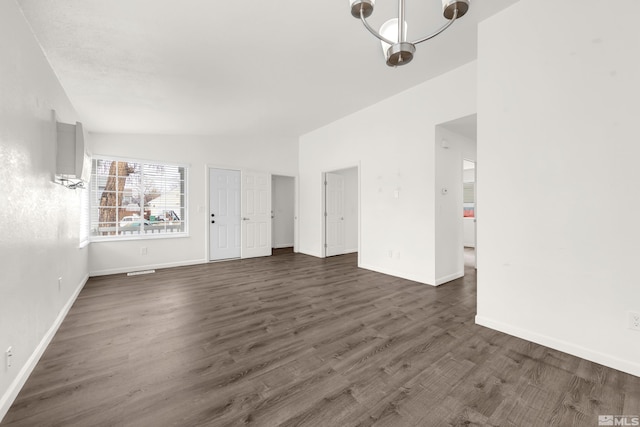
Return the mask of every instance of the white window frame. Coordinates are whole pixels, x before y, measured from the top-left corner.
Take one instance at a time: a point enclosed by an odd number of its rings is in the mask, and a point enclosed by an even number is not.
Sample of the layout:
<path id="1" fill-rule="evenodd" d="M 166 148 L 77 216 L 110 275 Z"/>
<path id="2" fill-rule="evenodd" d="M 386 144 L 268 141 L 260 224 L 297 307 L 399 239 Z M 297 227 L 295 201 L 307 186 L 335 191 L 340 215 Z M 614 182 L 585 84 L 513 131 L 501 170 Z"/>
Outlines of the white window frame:
<path id="1" fill-rule="evenodd" d="M 168 239 L 189 237 L 189 208 L 188 204 L 189 196 L 189 165 L 180 163 L 148 159 L 141 159 L 104 155 L 92 155 L 92 168 L 93 166 L 93 160 L 101 160 L 145 164 L 152 164 L 179 167 L 184 168 L 184 231 L 168 233 L 151 233 L 103 236 L 96 236 L 92 235 L 91 226 L 91 219 L 89 225 L 89 243 L 96 243 L 120 241 L 141 240 Z M 92 181 L 89 182 L 89 194 L 90 216 L 93 215 L 94 209 L 98 208 L 93 202 L 94 199 L 93 194 L 94 189 Z M 93 170 L 90 178 L 94 179 Z M 143 178 L 140 182 L 144 182 Z"/>

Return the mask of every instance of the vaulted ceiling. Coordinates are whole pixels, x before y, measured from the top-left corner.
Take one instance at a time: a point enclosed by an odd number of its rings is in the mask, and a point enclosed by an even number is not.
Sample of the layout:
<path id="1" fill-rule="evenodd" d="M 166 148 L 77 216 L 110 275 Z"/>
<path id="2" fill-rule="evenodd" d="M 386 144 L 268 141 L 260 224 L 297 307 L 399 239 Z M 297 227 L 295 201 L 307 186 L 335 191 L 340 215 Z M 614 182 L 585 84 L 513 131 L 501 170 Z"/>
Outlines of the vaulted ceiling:
<path id="1" fill-rule="evenodd" d="M 308 1 L 292 0 L 266 1 L 154 0 L 17 0 L 59 79 L 88 129 L 99 132 L 236 136 L 264 136 L 293 137 L 310 131 L 475 59 L 478 23 L 518 0 L 472 0 L 470 12 L 439 37 L 419 45 L 413 63 L 394 69 L 385 65 L 380 44 L 350 13 L 348 0 Z M 444 23 L 441 13 L 441 0 L 407 0 L 408 38 L 413 39 L 426 35 Z M 396 1 L 378 0 L 371 22 L 376 27 L 396 15 Z"/>

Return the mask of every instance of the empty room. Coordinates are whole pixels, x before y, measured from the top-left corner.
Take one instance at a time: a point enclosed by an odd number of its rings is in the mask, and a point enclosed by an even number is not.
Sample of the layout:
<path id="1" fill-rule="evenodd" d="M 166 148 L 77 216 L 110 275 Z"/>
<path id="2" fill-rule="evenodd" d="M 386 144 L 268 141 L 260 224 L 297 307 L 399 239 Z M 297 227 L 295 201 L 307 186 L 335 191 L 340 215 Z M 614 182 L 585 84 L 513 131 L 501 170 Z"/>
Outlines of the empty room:
<path id="1" fill-rule="evenodd" d="M 627 426 L 640 425 L 640 285 L 638 270 L 640 227 L 635 226 L 639 169 L 640 57 L 639 1 L 515 0 L 346 0 L 323 2 L 224 2 L 148 0 L 0 0 L 0 426 Z"/>

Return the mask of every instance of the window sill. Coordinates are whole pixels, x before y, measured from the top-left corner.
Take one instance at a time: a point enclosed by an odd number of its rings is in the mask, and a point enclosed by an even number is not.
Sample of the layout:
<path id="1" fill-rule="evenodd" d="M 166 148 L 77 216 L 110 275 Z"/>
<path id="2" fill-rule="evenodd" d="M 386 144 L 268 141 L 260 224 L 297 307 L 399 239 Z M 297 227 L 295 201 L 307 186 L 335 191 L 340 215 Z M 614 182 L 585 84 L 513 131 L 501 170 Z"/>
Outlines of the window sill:
<path id="1" fill-rule="evenodd" d="M 91 238 L 90 243 L 98 243 L 111 242 L 122 241 L 145 240 L 172 239 L 179 238 L 186 238 L 190 237 L 189 232 L 180 232 L 182 233 L 159 234 L 142 234 L 126 236 L 127 235 L 119 236 L 100 237 L 96 236 Z"/>

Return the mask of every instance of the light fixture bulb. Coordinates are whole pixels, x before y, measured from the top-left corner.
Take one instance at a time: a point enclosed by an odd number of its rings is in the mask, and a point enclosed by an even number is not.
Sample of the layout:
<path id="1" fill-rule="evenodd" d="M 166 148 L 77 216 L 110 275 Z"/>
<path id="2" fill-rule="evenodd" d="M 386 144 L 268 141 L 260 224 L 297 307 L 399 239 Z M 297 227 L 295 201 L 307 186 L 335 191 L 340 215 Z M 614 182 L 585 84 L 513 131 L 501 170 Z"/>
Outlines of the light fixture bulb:
<path id="1" fill-rule="evenodd" d="M 381 40 L 382 49 L 388 66 L 394 67 L 408 64 L 413 59 L 413 55 L 415 52 L 415 46 L 411 43 L 403 41 L 398 41 L 398 37 L 399 33 L 398 28 L 399 19 L 395 18 L 387 21 L 380 27 L 380 35 L 395 43 L 391 45 Z M 403 28 L 403 35 L 402 39 L 406 41 L 408 25 L 405 20 Z"/>
<path id="2" fill-rule="evenodd" d="M 389 40 L 395 43 L 399 43 L 398 36 L 398 18 L 394 18 L 388 20 L 381 25 L 380 30 L 380 35 Z M 381 40 L 381 42 L 383 53 L 386 57 L 388 49 L 391 45 Z M 403 29 L 404 39 L 406 40 L 408 26 L 405 20 Z"/>

